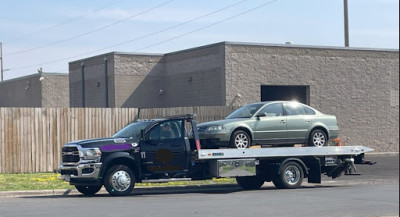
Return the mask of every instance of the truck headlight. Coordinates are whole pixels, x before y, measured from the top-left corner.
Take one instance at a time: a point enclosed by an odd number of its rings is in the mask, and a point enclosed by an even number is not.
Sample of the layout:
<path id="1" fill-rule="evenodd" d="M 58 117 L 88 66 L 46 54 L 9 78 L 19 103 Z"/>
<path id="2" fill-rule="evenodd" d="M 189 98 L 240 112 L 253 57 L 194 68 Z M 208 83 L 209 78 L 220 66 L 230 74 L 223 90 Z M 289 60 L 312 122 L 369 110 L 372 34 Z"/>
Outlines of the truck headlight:
<path id="1" fill-rule="evenodd" d="M 94 149 L 86 149 L 80 150 L 79 154 L 81 158 L 82 157 L 85 160 L 94 160 L 98 159 L 101 155 L 101 151 L 97 148 L 92 148 Z"/>
<path id="2" fill-rule="evenodd" d="M 215 126 L 210 126 L 206 129 L 209 131 L 219 131 L 224 130 L 224 127 L 219 125 Z"/>

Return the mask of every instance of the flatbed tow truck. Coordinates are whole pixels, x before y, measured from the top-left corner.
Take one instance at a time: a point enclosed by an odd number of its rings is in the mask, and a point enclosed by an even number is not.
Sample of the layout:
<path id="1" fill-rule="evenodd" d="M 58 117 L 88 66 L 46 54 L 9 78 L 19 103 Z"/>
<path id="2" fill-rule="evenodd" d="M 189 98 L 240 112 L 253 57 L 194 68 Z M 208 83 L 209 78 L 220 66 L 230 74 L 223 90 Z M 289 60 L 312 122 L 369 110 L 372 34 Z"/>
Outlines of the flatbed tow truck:
<path id="1" fill-rule="evenodd" d="M 355 162 L 364 164 L 364 160 L 360 160 L 366 152 L 374 151 L 370 148 L 361 146 L 292 147 L 259 148 L 239 149 L 202 149 L 201 146 L 194 115 L 183 115 L 154 120 L 144 120 L 129 125 L 111 138 L 84 140 L 68 143 L 62 149 L 62 162 L 59 170 L 61 174 L 60 179 L 68 182 L 76 187 L 78 191 L 85 195 L 94 195 L 104 186 L 111 196 L 129 195 L 133 190 L 135 183 L 201 180 L 216 178 L 236 178 L 237 183 L 244 189 L 259 189 L 266 182 L 273 182 L 277 188 L 286 189 L 299 187 L 306 177 L 309 183 L 321 183 L 321 175 L 323 174 L 334 179 L 339 177 L 343 174 L 350 175 L 356 174 Z M 162 138 L 162 128 L 167 125 L 175 134 L 171 137 Z M 187 125 L 191 128 L 190 139 L 186 130 Z"/>

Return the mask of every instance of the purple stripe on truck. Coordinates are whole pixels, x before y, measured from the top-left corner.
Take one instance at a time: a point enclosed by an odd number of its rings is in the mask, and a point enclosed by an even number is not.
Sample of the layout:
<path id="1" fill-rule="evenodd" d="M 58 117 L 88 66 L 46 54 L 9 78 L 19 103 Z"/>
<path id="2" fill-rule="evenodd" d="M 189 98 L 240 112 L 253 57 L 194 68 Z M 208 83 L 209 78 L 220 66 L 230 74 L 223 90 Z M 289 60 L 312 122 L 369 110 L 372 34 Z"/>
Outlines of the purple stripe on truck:
<path id="1" fill-rule="evenodd" d="M 132 147 L 131 144 L 125 143 L 127 144 L 115 145 L 116 144 L 112 145 L 105 145 L 101 146 L 100 150 L 103 151 L 112 151 L 123 150 L 127 150 L 131 148 Z"/>

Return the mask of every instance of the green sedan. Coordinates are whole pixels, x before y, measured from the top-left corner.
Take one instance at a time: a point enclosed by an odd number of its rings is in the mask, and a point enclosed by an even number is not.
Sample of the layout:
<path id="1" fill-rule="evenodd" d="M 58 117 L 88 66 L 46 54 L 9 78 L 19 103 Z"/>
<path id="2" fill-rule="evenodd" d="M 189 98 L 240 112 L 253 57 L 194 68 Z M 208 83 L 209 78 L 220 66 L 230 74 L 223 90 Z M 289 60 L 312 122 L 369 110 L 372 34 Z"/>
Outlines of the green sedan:
<path id="1" fill-rule="evenodd" d="M 202 147 L 209 148 L 227 147 L 243 149 L 248 148 L 252 145 L 292 146 L 295 144 L 305 144 L 308 146 L 314 146 L 319 147 L 326 146 L 330 140 L 338 138 L 339 129 L 335 116 L 324 114 L 306 105 L 300 103 L 287 101 L 273 101 L 271 102 L 266 102 L 250 104 L 242 107 L 235 111 L 223 120 L 203 123 L 198 125 L 198 130 L 201 141 Z"/>

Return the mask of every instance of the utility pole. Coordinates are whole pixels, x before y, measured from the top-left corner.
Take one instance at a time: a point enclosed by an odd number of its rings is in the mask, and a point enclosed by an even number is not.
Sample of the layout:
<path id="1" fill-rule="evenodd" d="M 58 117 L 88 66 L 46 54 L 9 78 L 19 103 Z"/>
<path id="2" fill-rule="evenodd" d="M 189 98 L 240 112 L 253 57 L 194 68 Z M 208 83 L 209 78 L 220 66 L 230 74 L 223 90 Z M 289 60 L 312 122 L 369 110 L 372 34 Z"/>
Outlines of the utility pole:
<path id="1" fill-rule="evenodd" d="M 0 42 L 0 54 L 1 68 L 1 81 L 2 83 L 4 79 L 3 76 L 3 57 L 2 46 L 2 42 Z"/>
<path id="2" fill-rule="evenodd" d="M 349 47 L 349 30 L 348 13 L 348 0 L 344 0 L 344 32 L 345 36 L 344 34 L 345 42 L 345 47 Z"/>

